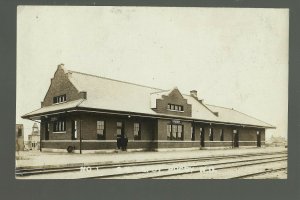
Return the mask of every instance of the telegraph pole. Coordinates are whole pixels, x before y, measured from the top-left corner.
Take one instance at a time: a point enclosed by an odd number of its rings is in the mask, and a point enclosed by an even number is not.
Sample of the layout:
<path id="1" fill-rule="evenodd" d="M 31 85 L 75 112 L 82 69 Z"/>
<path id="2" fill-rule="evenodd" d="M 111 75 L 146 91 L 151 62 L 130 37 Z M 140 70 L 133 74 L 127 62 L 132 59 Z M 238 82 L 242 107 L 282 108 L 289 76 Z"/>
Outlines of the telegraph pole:
<path id="1" fill-rule="evenodd" d="M 80 154 L 82 154 L 82 120 L 80 120 Z"/>

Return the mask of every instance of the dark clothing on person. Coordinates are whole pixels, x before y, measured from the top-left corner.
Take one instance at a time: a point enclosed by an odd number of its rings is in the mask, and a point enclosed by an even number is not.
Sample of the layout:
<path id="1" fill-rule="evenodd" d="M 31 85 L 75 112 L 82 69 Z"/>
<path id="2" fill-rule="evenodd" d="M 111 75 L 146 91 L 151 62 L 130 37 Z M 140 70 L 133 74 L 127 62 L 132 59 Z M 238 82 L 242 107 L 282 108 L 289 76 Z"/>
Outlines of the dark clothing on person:
<path id="1" fill-rule="evenodd" d="M 124 151 L 128 150 L 127 149 L 128 139 L 126 135 L 118 135 L 117 138 L 117 147 L 118 149 L 122 149 Z"/>
<path id="2" fill-rule="evenodd" d="M 123 146 L 123 151 L 126 151 L 127 149 L 128 139 L 129 138 L 125 137 L 123 139 L 122 148 Z"/>
<path id="3" fill-rule="evenodd" d="M 122 146 L 122 137 L 121 136 L 117 136 L 117 147 L 119 150 Z"/>

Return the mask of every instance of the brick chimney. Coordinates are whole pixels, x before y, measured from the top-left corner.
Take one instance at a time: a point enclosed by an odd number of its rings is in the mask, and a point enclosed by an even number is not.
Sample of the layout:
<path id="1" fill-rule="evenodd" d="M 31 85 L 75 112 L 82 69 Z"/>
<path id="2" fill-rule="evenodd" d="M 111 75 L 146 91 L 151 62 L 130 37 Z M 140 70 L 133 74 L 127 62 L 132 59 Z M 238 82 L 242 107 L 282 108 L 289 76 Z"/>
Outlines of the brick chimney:
<path id="1" fill-rule="evenodd" d="M 62 63 L 58 65 L 58 67 L 62 67 L 63 69 L 64 65 L 63 63 Z"/>
<path id="2" fill-rule="evenodd" d="M 190 92 L 190 96 L 195 97 L 193 98 L 198 98 L 197 95 L 197 90 L 191 90 Z"/>

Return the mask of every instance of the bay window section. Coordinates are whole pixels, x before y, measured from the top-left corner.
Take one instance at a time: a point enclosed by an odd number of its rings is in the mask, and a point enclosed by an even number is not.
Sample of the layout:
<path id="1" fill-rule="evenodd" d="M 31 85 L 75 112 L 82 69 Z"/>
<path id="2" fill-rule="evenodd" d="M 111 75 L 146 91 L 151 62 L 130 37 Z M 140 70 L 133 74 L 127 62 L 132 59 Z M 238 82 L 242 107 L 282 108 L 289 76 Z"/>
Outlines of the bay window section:
<path id="1" fill-rule="evenodd" d="M 183 125 L 179 125 L 169 124 L 167 126 L 167 139 L 170 140 L 183 140 Z"/>

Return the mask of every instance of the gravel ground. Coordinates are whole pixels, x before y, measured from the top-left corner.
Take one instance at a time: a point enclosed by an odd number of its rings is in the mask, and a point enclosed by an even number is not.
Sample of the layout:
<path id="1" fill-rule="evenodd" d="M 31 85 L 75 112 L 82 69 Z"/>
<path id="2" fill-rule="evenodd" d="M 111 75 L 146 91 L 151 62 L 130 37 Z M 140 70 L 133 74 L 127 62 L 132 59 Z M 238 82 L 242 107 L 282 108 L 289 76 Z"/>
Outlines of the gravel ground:
<path id="1" fill-rule="evenodd" d="M 247 148 L 216 150 L 191 150 L 179 151 L 157 152 L 128 152 L 92 154 L 78 154 L 58 153 L 54 153 L 34 151 L 27 151 L 16 153 L 16 167 L 32 167 L 65 166 L 77 164 L 83 165 L 112 163 L 144 161 L 153 160 L 169 159 L 182 158 L 203 157 L 210 156 L 214 156 L 235 155 L 251 153 L 258 153 L 277 152 L 287 150 L 287 149 L 280 147 L 268 147 L 266 148 Z"/>

